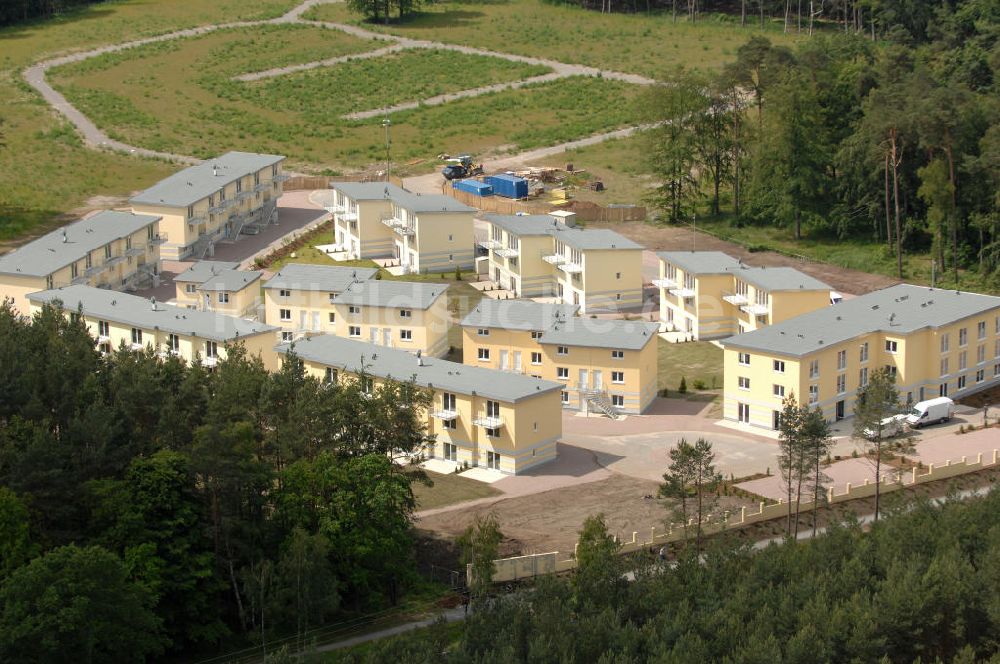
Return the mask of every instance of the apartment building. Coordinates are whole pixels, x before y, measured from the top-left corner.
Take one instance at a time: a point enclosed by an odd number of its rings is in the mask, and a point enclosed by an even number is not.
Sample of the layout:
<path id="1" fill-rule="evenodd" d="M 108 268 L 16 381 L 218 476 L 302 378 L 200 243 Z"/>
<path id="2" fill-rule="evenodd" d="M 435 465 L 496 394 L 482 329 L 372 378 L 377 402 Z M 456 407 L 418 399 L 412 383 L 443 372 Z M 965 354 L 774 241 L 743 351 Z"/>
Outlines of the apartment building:
<path id="1" fill-rule="evenodd" d="M 582 313 L 594 311 L 613 311 L 641 306 L 643 299 L 642 274 L 642 246 L 612 231 L 604 229 L 583 229 L 569 226 L 548 215 L 517 216 L 485 214 L 481 216 L 487 232 L 477 240 L 477 245 L 488 251 L 488 274 L 495 283 L 521 297 L 556 297 L 560 302 L 579 306 Z"/>
<path id="2" fill-rule="evenodd" d="M 659 278 L 653 281 L 660 291 L 660 329 L 665 332 L 680 332 L 694 339 L 715 339 L 751 331 L 767 325 L 772 325 L 813 310 L 829 306 L 831 301 L 830 286 L 793 268 L 783 267 L 750 267 L 724 253 L 715 251 L 659 252 Z"/>
<path id="3" fill-rule="evenodd" d="M 396 233 L 382 221 L 392 215 L 392 199 L 406 193 L 402 188 L 388 182 L 374 182 L 368 183 L 346 182 L 331 184 L 333 203 L 327 210 L 333 216 L 334 234 L 334 244 L 352 260 L 394 256 Z"/>
<path id="4" fill-rule="evenodd" d="M 373 279 L 378 272 L 378 268 L 361 268 L 304 264 L 288 264 L 263 284 L 265 320 L 280 329 L 282 341 L 289 341 L 307 334 L 335 334 L 337 330 L 334 303 L 335 298 L 352 284 Z"/>
<path id="5" fill-rule="evenodd" d="M 192 309 L 196 309 L 203 305 L 203 301 L 198 291 L 198 286 L 221 273 L 238 269 L 240 263 L 223 261 L 205 260 L 194 262 L 190 267 L 175 276 L 173 280 L 175 287 L 175 304 Z"/>
<path id="6" fill-rule="evenodd" d="M 376 345 L 396 348 L 428 356 L 443 356 L 449 352 L 448 332 L 450 316 L 448 310 L 447 286 L 443 284 L 382 280 L 370 280 L 351 284 L 334 298 L 332 313 L 337 336 L 364 340 Z"/>
<path id="7" fill-rule="evenodd" d="M 239 152 L 231 152 L 184 169 L 164 179 L 130 199 L 133 212 L 160 215 L 161 229 L 167 240 L 162 249 L 164 259 L 179 260 L 189 258 L 200 259 L 213 254 L 216 242 L 235 242 L 241 233 L 256 234 L 267 224 L 277 220 L 277 201 L 282 193 L 282 183 L 289 177 L 282 172 L 284 156 Z"/>
<path id="8" fill-rule="evenodd" d="M 894 374 L 902 400 L 916 402 L 938 396 L 960 397 L 1000 384 L 1000 297 L 902 284 L 878 291 L 721 341 L 724 348 L 724 418 L 772 430 L 777 426 L 783 398 L 794 391 L 799 402 L 820 407 L 830 421 L 852 416 L 857 391 L 867 383 L 873 371 L 884 367 Z"/>
<path id="9" fill-rule="evenodd" d="M 382 223 L 394 233 L 392 255 L 408 273 L 436 273 L 453 271 L 457 268 L 468 271 L 474 268 L 475 262 L 473 219 L 476 209 L 463 204 L 446 195 L 422 195 L 400 190 L 391 196 L 391 211 L 382 218 Z"/>
<path id="10" fill-rule="evenodd" d="M 527 374 L 563 385 L 560 398 L 564 408 L 605 413 L 613 418 L 620 413 L 642 413 L 656 397 L 658 386 L 657 324 L 640 321 L 601 319 L 576 316 L 578 305 L 564 305 L 517 300 L 483 300 L 462 320 L 463 362 L 468 365 Z"/>
<path id="11" fill-rule="evenodd" d="M 28 293 L 76 284 L 116 290 L 133 290 L 158 285 L 160 266 L 160 249 L 163 239 L 159 232 L 160 216 L 111 211 L 104 211 L 51 232 L 7 254 L 0 257 L 0 298 L 11 298 L 19 312 L 27 313 L 31 307 L 27 298 Z"/>
<path id="12" fill-rule="evenodd" d="M 433 406 L 426 416 L 428 433 L 436 436 L 436 442 L 428 451 L 428 456 L 471 466 L 487 467 L 509 474 L 516 474 L 556 458 L 556 444 L 561 436 L 560 384 L 525 376 L 458 364 L 437 358 L 418 358 L 408 352 L 335 336 L 323 335 L 306 338 L 293 344 L 283 344 L 276 349 L 280 355 L 292 351 L 302 360 L 309 375 L 333 383 L 357 378 L 362 369 L 369 380 L 364 389 L 370 390 L 383 380 L 412 381 L 416 385 L 433 391 Z"/>
<path id="13" fill-rule="evenodd" d="M 82 285 L 72 285 L 28 294 L 32 314 L 47 304 L 61 303 L 62 309 L 70 316 L 80 315 L 96 341 L 101 352 L 108 353 L 118 349 L 122 344 L 136 350 L 150 348 L 163 356 L 172 355 L 190 362 L 198 361 L 206 367 L 213 367 L 226 356 L 226 345 L 240 341 L 250 356 L 259 356 L 268 369 L 276 369 L 279 363 L 273 350 L 275 327 L 213 312 L 193 310 L 161 303 L 154 300 Z"/>
<path id="14" fill-rule="evenodd" d="M 174 279 L 176 290 L 176 304 L 191 309 L 197 309 L 246 318 L 258 318 L 262 304 L 260 281 L 262 274 L 258 271 L 242 270 L 220 267 L 229 263 L 210 261 L 200 261 Z M 201 265 L 208 262 L 209 266 Z"/>

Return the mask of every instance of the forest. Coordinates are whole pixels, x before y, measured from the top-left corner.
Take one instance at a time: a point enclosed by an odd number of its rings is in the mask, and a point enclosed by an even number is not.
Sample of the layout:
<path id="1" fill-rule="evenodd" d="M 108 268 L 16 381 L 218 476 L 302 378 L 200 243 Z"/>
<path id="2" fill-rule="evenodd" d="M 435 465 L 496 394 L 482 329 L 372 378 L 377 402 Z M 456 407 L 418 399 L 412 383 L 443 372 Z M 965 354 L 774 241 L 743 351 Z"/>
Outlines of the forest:
<path id="1" fill-rule="evenodd" d="M 845 13 L 842 26 L 825 26 L 791 48 L 776 46 L 759 34 L 740 47 L 733 62 L 717 73 L 676 70 L 642 100 L 646 120 L 664 123 L 651 134 L 647 159 L 659 185 L 654 197 L 667 223 L 688 223 L 697 210 L 706 208 L 713 215 L 727 214 L 734 224 L 783 227 L 795 238 L 864 239 L 883 243 L 896 260 L 898 276 L 903 278 L 903 252 L 931 252 L 941 277 L 947 272 L 957 286 L 959 268 L 974 269 L 995 286 L 1000 283 L 1000 120 L 996 79 L 1000 61 L 1000 4 L 990 0 L 964 0 L 953 3 L 864 3 Z"/>
<path id="2" fill-rule="evenodd" d="M 855 520 L 844 520 L 811 541 L 774 543 L 759 551 L 735 538 L 714 540 L 699 558 L 693 545 L 671 565 L 649 555 L 623 559 L 599 516 L 584 524 L 578 547 L 579 569 L 568 577 L 543 577 L 534 585 L 477 602 L 457 636 L 444 625 L 341 657 L 341 662 L 476 663 L 552 662 L 590 664 L 688 663 L 795 664 L 874 662 L 883 664 L 1000 662 L 1000 492 L 993 491 L 984 497 L 936 502 L 929 499 L 891 505 L 870 532 Z"/>
<path id="3" fill-rule="evenodd" d="M 105 0 L 4 0 L 0 5 L 0 26 L 11 25 L 33 19 L 48 18 L 59 13 L 102 2 Z"/>
<path id="4" fill-rule="evenodd" d="M 273 374 L 237 346 L 211 371 L 166 355 L 122 348 L 105 357 L 77 317 L 48 307 L 29 320 L 14 313 L 9 300 L 0 310 L 0 662 L 133 662 L 214 653 L 280 636 L 301 634 L 338 617 L 392 606 L 418 580 L 414 571 L 411 484 L 421 477 L 390 460 L 401 451 L 420 450 L 429 440 L 417 414 L 430 397 L 411 383 L 387 381 L 371 389 L 367 376 L 327 384 L 307 377 L 294 357 Z"/>

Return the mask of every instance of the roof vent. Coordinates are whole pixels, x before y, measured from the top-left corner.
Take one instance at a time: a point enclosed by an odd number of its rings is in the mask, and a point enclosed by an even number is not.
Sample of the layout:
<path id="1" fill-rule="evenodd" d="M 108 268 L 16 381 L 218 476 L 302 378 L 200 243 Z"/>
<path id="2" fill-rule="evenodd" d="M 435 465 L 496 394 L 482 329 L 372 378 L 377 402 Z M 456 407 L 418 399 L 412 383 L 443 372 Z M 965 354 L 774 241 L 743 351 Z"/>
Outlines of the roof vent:
<path id="1" fill-rule="evenodd" d="M 421 351 L 417 349 L 416 355 L 417 361 L 417 365 L 421 367 L 425 365 L 424 364 Z"/>
<path id="2" fill-rule="evenodd" d="M 150 299 L 151 309 L 153 311 L 157 311 L 157 305 L 155 297 L 151 297 Z"/>
<path id="3" fill-rule="evenodd" d="M 836 316 L 836 320 L 838 321 L 842 320 L 841 316 L 837 315 L 839 316 Z"/>
<path id="4" fill-rule="evenodd" d="M 825 342 L 821 339 L 822 340 L 818 340 L 818 345 L 823 345 L 824 343 Z"/>
<path id="5" fill-rule="evenodd" d="M 213 165 L 213 174 L 214 176 L 218 176 L 218 167 L 217 165 Z"/>
<path id="6" fill-rule="evenodd" d="M 64 243 L 68 242 L 67 231 L 66 233 L 65 227 L 62 231 L 62 242 Z"/>
<path id="7" fill-rule="evenodd" d="M 873 305 L 872 305 L 871 309 L 873 310 L 877 310 L 879 309 L 879 305 L 877 304 Z"/>
<path id="8" fill-rule="evenodd" d="M 116 299 L 114 299 L 111 301 L 111 305 L 114 306 L 116 305 Z"/>

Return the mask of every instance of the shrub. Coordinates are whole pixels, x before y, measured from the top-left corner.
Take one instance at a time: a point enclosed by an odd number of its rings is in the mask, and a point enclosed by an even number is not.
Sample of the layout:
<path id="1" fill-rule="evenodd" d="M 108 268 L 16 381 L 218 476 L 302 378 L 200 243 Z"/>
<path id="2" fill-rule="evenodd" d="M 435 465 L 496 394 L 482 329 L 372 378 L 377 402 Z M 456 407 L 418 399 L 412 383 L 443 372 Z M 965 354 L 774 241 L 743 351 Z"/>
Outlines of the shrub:
<path id="1" fill-rule="evenodd" d="M 682 394 L 686 394 L 688 390 L 687 389 L 686 379 L 683 375 L 679 384 L 678 392 Z"/>
<path id="2" fill-rule="evenodd" d="M 695 390 L 702 390 L 706 389 L 706 385 L 704 381 L 699 379 L 695 379 L 692 384 Z"/>
<path id="3" fill-rule="evenodd" d="M 462 281 L 462 275 L 461 268 L 460 266 L 456 266 L 455 271 L 455 280 L 458 281 Z"/>

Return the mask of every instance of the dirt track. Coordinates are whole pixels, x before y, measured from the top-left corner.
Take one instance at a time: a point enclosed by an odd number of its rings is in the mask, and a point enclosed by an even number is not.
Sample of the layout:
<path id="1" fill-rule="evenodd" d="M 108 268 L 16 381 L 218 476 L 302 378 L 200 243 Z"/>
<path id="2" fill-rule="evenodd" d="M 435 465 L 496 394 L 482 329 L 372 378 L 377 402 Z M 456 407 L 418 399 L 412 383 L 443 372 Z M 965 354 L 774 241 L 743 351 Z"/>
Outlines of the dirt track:
<path id="1" fill-rule="evenodd" d="M 795 268 L 825 282 L 839 292 L 855 295 L 859 295 L 900 283 L 897 279 L 813 261 L 802 261 L 770 251 L 752 253 L 740 246 L 703 233 L 698 233 L 695 245 L 698 251 L 717 250 L 741 259 L 747 264 L 753 266 L 786 266 Z M 692 245 L 692 231 L 685 227 L 655 226 L 641 222 L 625 222 L 610 224 L 589 223 L 589 228 L 609 228 L 641 244 L 651 251 L 673 251 L 690 249 Z"/>

